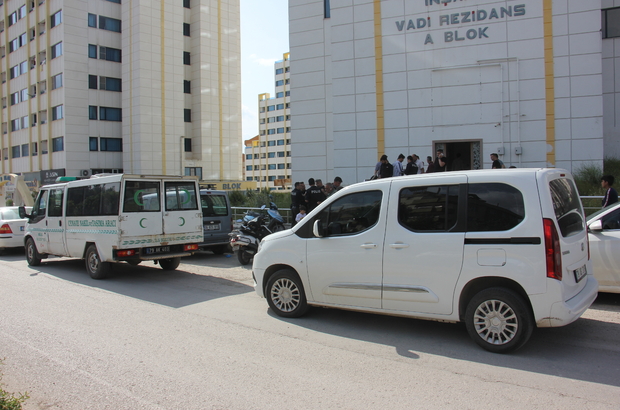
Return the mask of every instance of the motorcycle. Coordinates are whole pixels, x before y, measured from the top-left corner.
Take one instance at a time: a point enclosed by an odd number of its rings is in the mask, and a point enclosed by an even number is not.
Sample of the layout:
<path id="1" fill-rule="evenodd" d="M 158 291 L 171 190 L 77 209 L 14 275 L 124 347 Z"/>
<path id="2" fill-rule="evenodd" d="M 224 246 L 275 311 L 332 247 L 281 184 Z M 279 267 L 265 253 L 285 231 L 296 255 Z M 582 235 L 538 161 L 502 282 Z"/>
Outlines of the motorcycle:
<path id="1" fill-rule="evenodd" d="M 230 245 L 234 252 L 236 252 L 239 262 L 243 265 L 249 264 L 258 249 L 258 245 L 263 238 L 272 233 L 286 229 L 284 225 L 284 221 L 282 217 L 279 213 L 276 204 L 272 201 L 266 215 L 263 213 L 258 214 L 249 212 L 245 214 L 242 224 L 237 231 L 231 233 Z M 267 206 L 263 205 L 260 210 L 264 211 Z"/>

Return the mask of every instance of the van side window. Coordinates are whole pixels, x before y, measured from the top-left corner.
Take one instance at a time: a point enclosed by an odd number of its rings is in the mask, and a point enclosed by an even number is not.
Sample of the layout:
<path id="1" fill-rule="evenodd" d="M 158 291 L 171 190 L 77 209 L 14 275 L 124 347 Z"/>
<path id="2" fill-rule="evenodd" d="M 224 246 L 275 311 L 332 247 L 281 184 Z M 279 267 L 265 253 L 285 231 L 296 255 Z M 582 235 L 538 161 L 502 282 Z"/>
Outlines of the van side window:
<path id="1" fill-rule="evenodd" d="M 550 181 L 550 187 L 551 197 L 557 222 L 563 237 L 568 237 L 581 232 L 585 229 L 585 225 L 583 217 L 583 211 L 577 190 L 571 180 L 564 178 L 561 178 Z"/>
<path id="2" fill-rule="evenodd" d="M 50 190 L 49 208 L 48 212 L 48 216 L 52 217 L 53 216 L 57 217 L 62 216 L 63 199 L 64 189 L 63 188 L 59 189 Z"/>
<path id="3" fill-rule="evenodd" d="M 32 213 L 33 216 L 37 216 L 31 221 L 34 223 L 38 222 L 44 218 L 46 214 L 47 203 L 49 191 L 47 190 L 42 190 L 39 194 L 37 201 L 34 205 Z"/>
<path id="4" fill-rule="evenodd" d="M 228 210 L 225 195 L 201 195 L 201 204 L 203 215 L 203 217 L 226 216 L 228 215 Z"/>
<path id="5" fill-rule="evenodd" d="M 183 210 L 198 210 L 195 187 L 194 183 L 183 182 L 165 182 L 166 200 L 166 211 Z"/>
<path id="6" fill-rule="evenodd" d="M 96 185 L 68 188 L 66 216 L 89 216 L 118 215 L 118 210 L 120 183 L 109 183 Z"/>
<path id="7" fill-rule="evenodd" d="M 347 195 L 337 200 L 319 214 L 317 218 L 321 221 L 321 227 L 326 236 L 330 236 L 349 235 L 358 233 L 368 229 L 376 224 L 379 218 L 382 196 L 382 191 L 367 191 Z"/>
<path id="8" fill-rule="evenodd" d="M 610 213 L 604 217 L 602 219 L 602 225 L 604 230 L 616 230 L 620 229 L 620 210 L 616 210 L 616 211 Z"/>
<path id="9" fill-rule="evenodd" d="M 455 184 L 450 186 L 432 186 L 403 188 L 399 194 L 398 221 L 402 226 L 412 231 L 448 231 L 456 225 L 457 219 L 459 187 Z"/>
<path id="10" fill-rule="evenodd" d="M 522 193 L 517 189 L 509 185 L 500 183 L 479 183 L 479 184 L 468 184 L 467 217 L 467 231 L 471 232 L 490 231 L 503 231 L 511 229 L 521 223 L 525 217 L 525 210 Z"/>
<path id="11" fill-rule="evenodd" d="M 158 182 L 136 181 L 126 181 L 125 188 L 123 206 L 123 212 L 160 212 L 161 208 L 160 203 L 160 185 Z"/>

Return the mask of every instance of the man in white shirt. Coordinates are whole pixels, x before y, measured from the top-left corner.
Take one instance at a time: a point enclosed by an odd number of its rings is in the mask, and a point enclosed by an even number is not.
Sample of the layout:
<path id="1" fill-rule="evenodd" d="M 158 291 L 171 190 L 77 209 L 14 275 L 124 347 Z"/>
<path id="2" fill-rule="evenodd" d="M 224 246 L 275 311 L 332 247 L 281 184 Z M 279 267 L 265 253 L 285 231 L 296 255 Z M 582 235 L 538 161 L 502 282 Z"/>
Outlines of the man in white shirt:
<path id="1" fill-rule="evenodd" d="M 418 174 L 420 174 L 424 173 L 425 165 L 423 161 L 421 161 L 420 157 L 415 154 L 413 155 L 415 163 L 418 168 Z"/>
<path id="2" fill-rule="evenodd" d="M 403 168 L 402 163 L 405 158 L 405 157 L 402 153 L 398 156 L 397 160 L 393 165 L 393 175 L 394 177 L 403 175 Z"/>

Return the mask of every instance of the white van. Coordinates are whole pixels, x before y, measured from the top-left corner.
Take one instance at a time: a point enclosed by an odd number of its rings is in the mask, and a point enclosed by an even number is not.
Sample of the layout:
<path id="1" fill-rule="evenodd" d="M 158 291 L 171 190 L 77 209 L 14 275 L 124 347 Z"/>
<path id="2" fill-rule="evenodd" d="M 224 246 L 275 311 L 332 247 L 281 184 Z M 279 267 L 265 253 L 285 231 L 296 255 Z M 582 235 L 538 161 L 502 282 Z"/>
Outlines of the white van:
<path id="1" fill-rule="evenodd" d="M 471 336 L 481 347 L 494 352 L 506 352 L 519 348 L 528 340 L 534 327 L 553 327 L 566 325 L 577 319 L 594 302 L 599 285 L 592 275 L 584 213 L 573 179 L 567 171 L 558 169 L 505 169 L 499 170 L 434 173 L 369 181 L 347 187 L 326 200 L 292 229 L 270 235 L 262 241 L 252 264 L 256 292 L 267 300 L 272 310 L 282 317 L 299 317 L 312 305 L 453 322 L 464 321 Z"/>
<path id="2" fill-rule="evenodd" d="M 178 267 L 181 257 L 191 255 L 203 240 L 202 214 L 198 201 L 198 181 L 196 177 L 151 176 L 117 174 L 113 175 L 96 175 L 88 179 L 42 186 L 30 216 L 20 207 L 20 216 L 28 218 L 24 240 L 28 265 L 35 266 L 49 255 L 72 257 L 85 259 L 87 272 L 95 279 L 102 279 L 108 274 L 111 262 L 125 262 L 136 265 L 145 260 L 156 261 L 164 270 L 173 270 Z"/>

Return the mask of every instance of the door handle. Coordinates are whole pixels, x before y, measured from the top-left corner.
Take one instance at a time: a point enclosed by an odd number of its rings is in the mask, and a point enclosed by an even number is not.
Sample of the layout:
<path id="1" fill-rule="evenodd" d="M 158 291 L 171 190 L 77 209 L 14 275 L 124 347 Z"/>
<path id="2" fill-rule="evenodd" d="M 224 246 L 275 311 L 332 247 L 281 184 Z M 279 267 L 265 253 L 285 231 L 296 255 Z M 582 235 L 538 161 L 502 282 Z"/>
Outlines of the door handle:
<path id="1" fill-rule="evenodd" d="M 373 243 L 366 243 L 361 245 L 361 248 L 366 249 L 373 249 L 377 247 L 377 245 Z"/>
<path id="2" fill-rule="evenodd" d="M 59 226 L 62 226 L 62 221 L 59 220 Z"/>
<path id="3" fill-rule="evenodd" d="M 398 249 L 408 248 L 409 246 L 409 244 L 401 243 L 394 243 L 389 245 L 391 248 Z"/>

